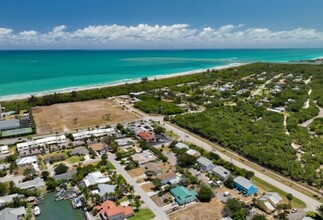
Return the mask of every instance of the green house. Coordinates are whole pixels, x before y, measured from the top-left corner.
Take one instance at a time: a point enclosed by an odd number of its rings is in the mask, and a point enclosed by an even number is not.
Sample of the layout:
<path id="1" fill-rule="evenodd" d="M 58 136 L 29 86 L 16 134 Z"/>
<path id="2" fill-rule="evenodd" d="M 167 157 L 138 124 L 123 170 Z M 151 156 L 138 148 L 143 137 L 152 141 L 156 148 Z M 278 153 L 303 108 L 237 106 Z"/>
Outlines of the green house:
<path id="1" fill-rule="evenodd" d="M 186 188 L 182 186 L 178 186 L 172 189 L 171 190 L 172 195 L 175 197 L 176 202 L 180 205 L 184 205 L 192 202 L 197 200 L 197 192 L 193 190 L 189 190 Z"/>

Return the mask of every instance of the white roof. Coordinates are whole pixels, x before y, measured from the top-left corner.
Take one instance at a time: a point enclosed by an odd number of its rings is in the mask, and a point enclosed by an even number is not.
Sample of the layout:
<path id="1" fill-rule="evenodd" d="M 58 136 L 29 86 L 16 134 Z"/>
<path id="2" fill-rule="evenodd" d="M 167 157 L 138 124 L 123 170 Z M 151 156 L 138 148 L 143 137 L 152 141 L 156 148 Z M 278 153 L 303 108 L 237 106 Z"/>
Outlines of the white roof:
<path id="1" fill-rule="evenodd" d="M 30 156 L 28 157 L 20 158 L 16 160 L 16 164 L 19 166 L 27 164 L 31 164 L 37 162 L 37 157 L 35 156 Z"/>
<path id="2" fill-rule="evenodd" d="M 263 197 L 266 197 L 271 200 L 271 202 L 275 205 L 276 205 L 282 201 L 282 199 L 278 193 L 274 192 L 269 192 Z"/>
<path id="3" fill-rule="evenodd" d="M 3 145 L 5 146 L 0 146 L 0 153 L 4 154 L 9 153 L 9 149 L 7 145 Z"/>
<path id="4" fill-rule="evenodd" d="M 264 203 L 264 204 L 269 210 L 274 211 L 275 209 L 269 201 L 265 202 Z"/>
<path id="5" fill-rule="evenodd" d="M 8 195 L 0 197 L 0 204 L 2 204 L 8 202 L 12 202 L 13 200 L 13 198 L 20 197 L 25 197 L 21 194 L 19 194 L 15 193 L 15 194 Z"/>
<path id="6" fill-rule="evenodd" d="M 183 148 L 189 149 L 189 147 L 185 144 L 181 142 L 178 143 L 174 146 L 178 149 L 185 149 Z"/>
<path id="7" fill-rule="evenodd" d="M 97 137 L 106 135 L 115 133 L 115 130 L 112 128 L 107 128 L 105 129 L 97 129 L 88 131 L 88 130 L 75 133 L 74 133 L 71 135 L 75 138 L 84 138 L 93 136 Z"/>
<path id="8" fill-rule="evenodd" d="M 60 135 L 58 136 L 52 136 L 40 139 L 30 141 L 26 142 L 20 143 L 17 144 L 17 149 L 20 150 L 18 149 L 22 148 L 35 145 L 36 146 L 42 146 L 46 144 L 53 144 L 66 142 L 66 138 L 65 135 Z"/>
<path id="9" fill-rule="evenodd" d="M 134 140 L 130 138 L 121 138 L 123 139 L 119 139 L 115 140 L 116 142 L 119 146 L 123 146 L 130 145 L 134 143 Z"/>
<path id="10" fill-rule="evenodd" d="M 199 154 L 199 152 L 193 149 L 189 149 L 189 150 L 185 152 L 188 154 L 194 156 L 195 154 Z"/>
<path id="11" fill-rule="evenodd" d="M 109 177 L 105 177 L 100 171 L 97 171 L 93 172 L 89 174 L 84 178 L 84 182 L 86 186 L 94 185 L 100 183 L 105 183 L 110 181 L 110 178 Z"/>

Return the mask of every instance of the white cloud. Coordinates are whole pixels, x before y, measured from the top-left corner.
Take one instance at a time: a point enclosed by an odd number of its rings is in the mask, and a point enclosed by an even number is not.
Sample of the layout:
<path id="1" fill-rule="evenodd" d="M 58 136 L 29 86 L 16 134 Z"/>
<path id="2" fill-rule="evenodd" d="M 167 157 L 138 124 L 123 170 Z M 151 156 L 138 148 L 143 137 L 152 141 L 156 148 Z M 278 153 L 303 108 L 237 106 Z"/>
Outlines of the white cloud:
<path id="1" fill-rule="evenodd" d="M 75 30 L 68 30 L 67 26 L 63 25 L 55 27 L 50 31 L 46 33 L 41 33 L 35 30 L 26 30 L 16 34 L 12 29 L 4 28 L 0 28 L 0 48 L 17 48 L 21 47 L 38 48 L 131 48 L 200 48 L 261 47 L 305 47 L 312 46 L 323 47 L 323 33 L 314 29 L 299 28 L 290 30 L 285 30 L 275 31 L 262 27 L 246 28 L 243 24 L 235 25 L 229 24 L 217 28 L 213 27 L 205 27 L 201 29 L 191 27 L 187 24 L 161 25 L 154 25 L 140 24 L 136 26 L 115 25 L 93 25 Z"/>

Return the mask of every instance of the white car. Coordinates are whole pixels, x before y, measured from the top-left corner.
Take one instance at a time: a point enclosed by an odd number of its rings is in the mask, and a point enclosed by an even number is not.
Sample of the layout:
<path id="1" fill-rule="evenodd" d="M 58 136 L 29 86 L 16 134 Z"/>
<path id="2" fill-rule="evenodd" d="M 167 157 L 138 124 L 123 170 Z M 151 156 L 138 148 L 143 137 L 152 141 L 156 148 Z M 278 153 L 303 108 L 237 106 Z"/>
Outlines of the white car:
<path id="1" fill-rule="evenodd" d="M 225 191 L 223 194 L 223 196 L 225 196 L 226 197 L 230 195 L 230 192 L 229 191 Z"/>

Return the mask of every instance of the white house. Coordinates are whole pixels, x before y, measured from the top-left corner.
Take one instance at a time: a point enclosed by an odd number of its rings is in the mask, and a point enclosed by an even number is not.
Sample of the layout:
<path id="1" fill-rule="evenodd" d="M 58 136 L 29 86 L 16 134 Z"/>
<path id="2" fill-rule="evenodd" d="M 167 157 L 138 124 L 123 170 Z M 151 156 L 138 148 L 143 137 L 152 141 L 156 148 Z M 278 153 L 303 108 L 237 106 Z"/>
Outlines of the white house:
<path id="1" fill-rule="evenodd" d="M 37 157 L 35 156 L 28 156 L 30 157 L 25 157 L 17 159 L 16 162 L 17 166 L 21 167 L 30 165 L 35 164 L 37 164 Z"/>
<path id="2" fill-rule="evenodd" d="M 229 177 L 231 173 L 230 171 L 221 166 L 216 166 L 212 169 L 212 173 L 217 176 L 223 181 L 226 181 Z"/>
<path id="3" fill-rule="evenodd" d="M 214 165 L 213 165 L 212 161 L 202 156 L 203 157 L 198 158 L 197 163 L 201 168 L 201 170 L 206 171 L 210 171 L 212 169 Z"/>
<path id="4" fill-rule="evenodd" d="M 37 189 L 45 187 L 45 183 L 43 179 L 39 177 L 37 177 L 34 179 L 29 181 L 23 182 L 17 184 L 16 187 L 23 189 L 30 189 L 39 188 Z"/>
<path id="5" fill-rule="evenodd" d="M 105 176 L 99 171 L 95 171 L 95 172 L 90 173 L 85 177 L 83 181 L 84 183 L 87 187 L 93 185 L 103 183 L 109 182 L 110 180 L 110 178 Z"/>
<path id="6" fill-rule="evenodd" d="M 0 146 L 0 154 L 6 154 L 10 153 L 9 149 L 7 145 L 3 146 Z"/>
<path id="7" fill-rule="evenodd" d="M 75 141 L 82 140 L 86 138 L 90 138 L 91 136 L 96 137 L 101 137 L 111 135 L 115 135 L 115 130 L 112 128 L 105 128 L 107 129 L 102 129 L 88 130 L 75 133 L 72 134 L 73 137 Z"/>
<path id="8" fill-rule="evenodd" d="M 175 148 L 179 150 L 182 149 L 189 149 L 189 147 L 185 144 L 181 142 L 180 142 L 176 144 L 175 147 Z"/>
<path id="9" fill-rule="evenodd" d="M 30 150 L 35 149 L 39 147 L 44 147 L 49 145 L 58 144 L 65 144 L 67 141 L 65 135 L 59 135 L 57 136 L 52 136 L 40 139 L 30 141 L 17 144 L 17 150 L 19 153 L 19 155 L 24 155 L 29 154 Z"/>

